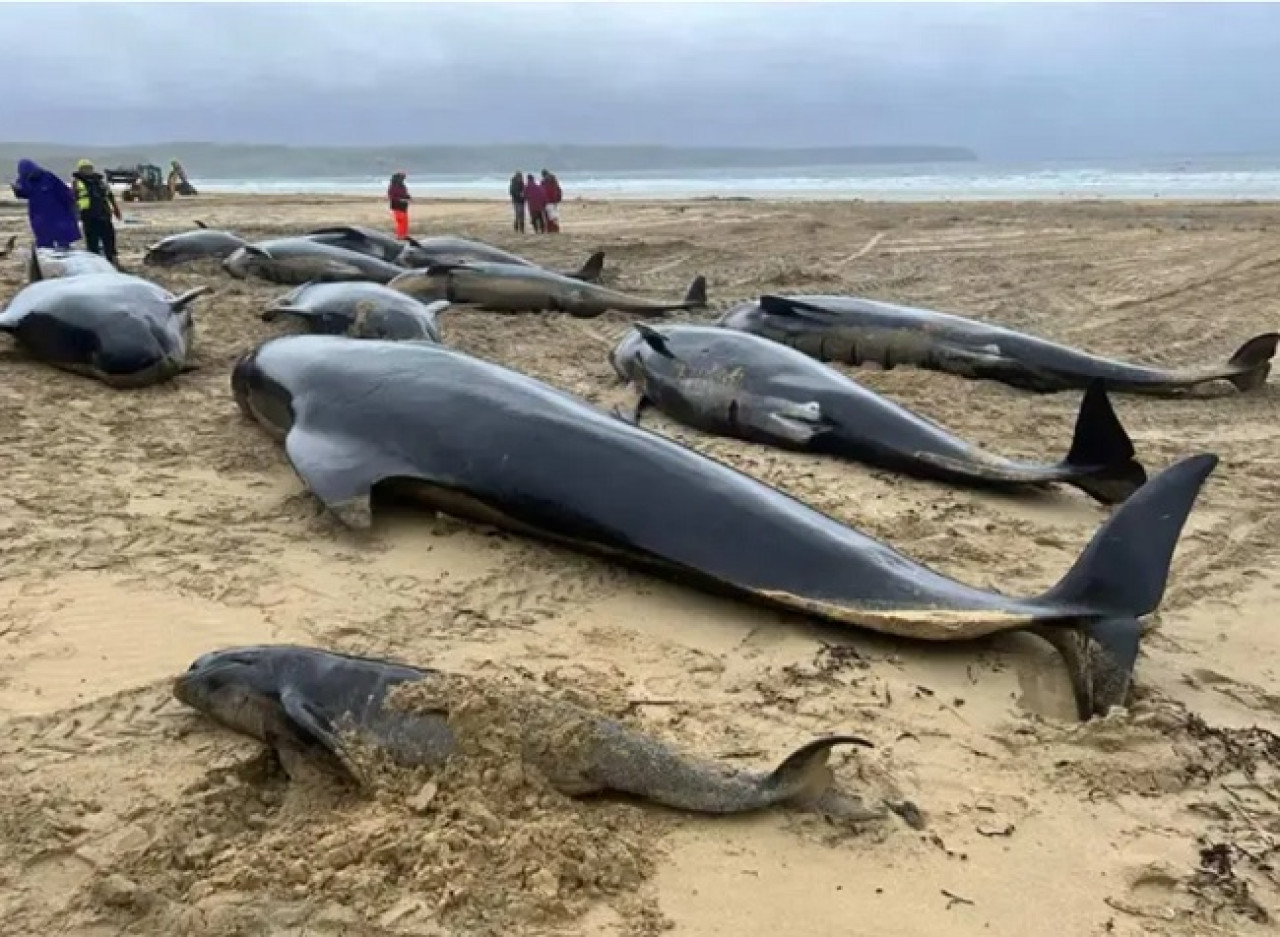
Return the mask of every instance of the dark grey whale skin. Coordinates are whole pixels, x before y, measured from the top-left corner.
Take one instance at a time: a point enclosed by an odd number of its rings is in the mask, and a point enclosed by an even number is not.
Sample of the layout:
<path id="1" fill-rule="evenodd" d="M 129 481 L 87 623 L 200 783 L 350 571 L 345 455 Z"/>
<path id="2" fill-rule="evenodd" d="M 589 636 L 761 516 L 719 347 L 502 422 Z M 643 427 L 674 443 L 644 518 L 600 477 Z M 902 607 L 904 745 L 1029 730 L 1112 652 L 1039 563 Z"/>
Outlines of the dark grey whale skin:
<path id="1" fill-rule="evenodd" d="M 1264 386 L 1280 339 L 1280 332 L 1262 333 L 1248 340 L 1223 364 L 1167 370 L 1104 358 L 1044 339 L 948 313 L 849 296 L 768 294 L 728 310 L 716 323 L 722 327 L 744 331 L 787 344 L 819 360 L 853 364 L 874 363 L 886 368 L 904 365 L 943 372 L 964 378 L 992 380 L 1041 394 L 1085 388 L 1100 380 L 1109 392 L 1168 396 L 1210 382 L 1227 381 L 1244 393 Z"/>
<path id="2" fill-rule="evenodd" d="M 209 228 L 198 220 L 196 229 L 171 235 L 147 246 L 144 253 L 143 262 L 146 266 L 167 267 L 207 260 L 221 261 L 250 242 L 230 231 Z"/>
<path id="3" fill-rule="evenodd" d="M 288 771 L 299 755 L 360 783 L 362 773 L 349 756 L 343 736 L 351 733 L 381 749 L 402 765 L 438 768 L 462 753 L 446 710 L 424 712 L 387 705 L 389 692 L 398 685 L 439 679 L 447 675 L 398 662 L 336 653 L 317 648 L 289 645 L 263 645 L 222 649 L 202 655 L 173 684 L 174 697 L 221 724 L 272 746 Z M 524 693 L 517 711 L 525 758 L 565 795 L 578 796 L 611 792 L 629 794 L 676 809 L 715 815 L 738 814 L 783 804 L 851 821 L 882 818 L 883 811 L 870 811 L 835 788 L 825 761 L 835 745 L 872 745 L 856 735 L 831 735 L 813 740 L 792 752 L 773 772 L 761 773 L 733 770 L 682 753 L 623 724 L 577 706 Z M 568 724 L 587 730 L 571 732 L 573 740 L 549 746 L 545 735 Z"/>
<path id="4" fill-rule="evenodd" d="M 346 525 L 370 527 L 374 487 L 396 489 L 439 511 L 621 560 L 705 588 L 843 624 L 921 640 L 958 641 L 1012 630 L 1032 630 L 1056 644 L 1068 663 L 1082 716 L 1103 712 L 1126 699 L 1141 634 L 1138 618 L 1158 608 L 1182 527 L 1218 458 L 1210 453 L 1185 459 L 1153 478 L 1113 513 L 1059 583 L 1040 595 L 1020 598 L 965 585 L 761 482 L 658 434 L 638 428 L 541 381 L 439 345 L 304 335 L 272 339 L 243 355 L 232 370 L 232 392 L 242 412 L 278 441 L 304 484 Z"/>
<path id="5" fill-rule="evenodd" d="M 243 279 L 253 276 L 282 285 L 303 285 L 309 282 L 341 282 L 364 281 L 386 284 L 406 271 L 402 268 L 373 256 L 303 237 L 283 237 L 246 245 L 234 251 L 222 261 L 222 268 L 233 277 Z"/>
<path id="6" fill-rule="evenodd" d="M 1060 482 L 1076 486 L 1105 505 L 1121 502 L 1148 480 L 1100 382 L 1091 385 L 1082 402 L 1071 450 L 1058 464 L 1015 462 L 979 449 L 938 425 L 878 394 L 827 365 L 782 344 L 744 332 L 707 326 L 637 324 L 612 351 L 609 357 L 618 376 L 634 385 L 639 396 L 632 419 L 636 419 L 648 402 L 673 419 L 700 430 L 779 447 L 836 456 L 917 476 L 965 485 L 1009 490 Z"/>
<path id="7" fill-rule="evenodd" d="M 358 338 L 376 338 L 392 340 L 419 340 L 439 342 L 441 337 L 437 316 L 451 305 L 446 300 L 426 304 L 380 284 L 364 282 L 307 283 L 278 298 L 264 310 L 260 318 L 268 323 L 285 316 L 302 322 L 311 333 L 342 335 Z"/>
<path id="8" fill-rule="evenodd" d="M 113 272 L 80 274 L 35 282 L 23 288 L 0 314 L 0 332 L 8 333 L 34 358 L 59 369 L 90 377 L 118 390 L 160 384 L 193 367 L 188 361 L 193 339 L 193 324 L 189 303 L 212 289 L 208 286 L 198 287 L 176 296 L 157 284 L 135 276 Z"/>

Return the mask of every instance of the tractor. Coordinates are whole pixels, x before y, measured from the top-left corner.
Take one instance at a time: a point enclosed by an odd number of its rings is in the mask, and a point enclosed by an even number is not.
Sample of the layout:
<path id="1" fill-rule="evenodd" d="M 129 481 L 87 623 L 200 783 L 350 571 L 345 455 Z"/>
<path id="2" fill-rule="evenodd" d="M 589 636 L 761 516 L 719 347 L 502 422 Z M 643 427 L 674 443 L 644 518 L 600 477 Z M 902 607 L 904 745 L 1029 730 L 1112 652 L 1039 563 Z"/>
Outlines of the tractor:
<path id="1" fill-rule="evenodd" d="M 198 193 L 190 183 L 180 163 L 174 159 L 166 179 L 160 166 L 149 164 L 139 164 L 133 167 L 123 167 L 105 170 L 105 175 L 109 184 L 124 184 L 123 200 L 127 202 L 170 201 L 177 195 L 193 196 Z"/>

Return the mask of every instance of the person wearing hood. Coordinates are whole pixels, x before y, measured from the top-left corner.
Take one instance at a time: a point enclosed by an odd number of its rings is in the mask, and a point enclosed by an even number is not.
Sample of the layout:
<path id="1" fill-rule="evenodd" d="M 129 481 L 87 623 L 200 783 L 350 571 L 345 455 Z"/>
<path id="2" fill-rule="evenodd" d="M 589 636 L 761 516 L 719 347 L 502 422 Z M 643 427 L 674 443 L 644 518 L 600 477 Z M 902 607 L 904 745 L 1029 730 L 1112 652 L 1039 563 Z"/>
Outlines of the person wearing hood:
<path id="1" fill-rule="evenodd" d="M 28 159 L 21 159 L 17 165 L 18 177 L 10 186 L 16 198 L 27 201 L 29 223 L 37 248 L 67 248 L 82 237 L 77 219 L 75 198 L 69 186 L 55 174 Z"/>
<path id="2" fill-rule="evenodd" d="M 395 223 L 396 237 L 401 240 L 406 240 L 409 236 L 409 208 L 411 197 L 405 181 L 407 175 L 403 170 L 392 175 L 387 190 L 387 196 L 391 212 Z"/>
<path id="3" fill-rule="evenodd" d="M 546 205 L 544 211 L 546 232 L 551 233 L 558 233 L 560 229 L 559 224 L 559 207 L 563 197 L 562 191 L 557 177 L 546 169 L 541 170 L 542 184 Z"/>
<path id="4" fill-rule="evenodd" d="M 91 251 L 101 255 L 119 269 L 115 231 L 113 220 L 122 220 L 122 215 L 112 190 L 102 174 L 96 171 L 91 161 L 80 159 L 72 176 L 73 188 L 87 247 Z"/>
<path id="5" fill-rule="evenodd" d="M 531 173 L 526 176 L 524 191 L 529 218 L 535 231 L 542 234 L 545 230 L 545 217 L 544 212 L 546 203 L 544 189 Z"/>

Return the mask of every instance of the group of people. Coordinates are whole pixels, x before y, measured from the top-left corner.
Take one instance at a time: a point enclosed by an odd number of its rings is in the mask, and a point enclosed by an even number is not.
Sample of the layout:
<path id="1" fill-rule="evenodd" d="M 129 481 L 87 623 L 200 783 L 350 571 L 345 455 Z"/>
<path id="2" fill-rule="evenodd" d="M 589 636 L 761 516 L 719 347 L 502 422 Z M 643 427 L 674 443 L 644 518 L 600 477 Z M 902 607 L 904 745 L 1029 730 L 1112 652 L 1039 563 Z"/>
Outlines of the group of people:
<path id="1" fill-rule="evenodd" d="M 509 196 L 513 206 L 515 231 L 523 233 L 526 229 L 525 217 L 526 211 L 535 233 L 559 233 L 559 206 L 564 195 L 557 177 L 546 169 L 542 169 L 540 182 L 532 174 L 524 175 L 518 171 L 512 175 L 509 185 Z"/>
<path id="2" fill-rule="evenodd" d="M 514 210 L 514 231 L 526 232 L 526 211 L 535 233 L 559 233 L 559 206 L 564 195 L 557 177 L 547 169 L 542 169 L 540 181 L 531 174 L 514 173 L 509 183 L 509 194 Z M 393 218 L 397 239 L 406 240 L 410 233 L 409 211 L 411 196 L 407 186 L 407 172 L 399 171 L 391 176 L 386 192 L 388 203 Z"/>
<path id="3" fill-rule="evenodd" d="M 29 222 L 37 248 L 69 248 L 83 237 L 89 250 L 103 256 L 119 269 L 114 220 L 122 220 L 122 214 L 110 185 L 87 158 L 79 160 L 68 184 L 55 173 L 28 159 L 21 159 L 17 167 L 17 179 L 10 184 L 14 196 L 27 202 Z"/>

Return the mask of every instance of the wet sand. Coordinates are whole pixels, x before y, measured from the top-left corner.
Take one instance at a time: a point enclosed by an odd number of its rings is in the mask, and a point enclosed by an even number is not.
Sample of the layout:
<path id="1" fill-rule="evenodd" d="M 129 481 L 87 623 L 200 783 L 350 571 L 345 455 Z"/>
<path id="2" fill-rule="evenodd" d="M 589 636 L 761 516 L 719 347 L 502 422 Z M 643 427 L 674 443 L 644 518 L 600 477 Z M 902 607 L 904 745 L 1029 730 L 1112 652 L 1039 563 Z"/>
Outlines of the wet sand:
<path id="1" fill-rule="evenodd" d="M 198 370 L 160 387 L 121 393 L 0 349 L 0 919 L 11 934 L 573 934 L 790 935 L 1039 934 L 1233 934 L 1272 933 L 1280 901 L 1280 637 L 1268 608 L 1280 598 L 1280 391 L 1179 400 L 1112 398 L 1150 474 L 1196 451 L 1221 455 L 1180 544 L 1165 600 L 1145 639 L 1133 710 L 1079 726 L 1059 658 L 1033 638 L 1012 636 L 942 648 L 825 628 L 796 617 L 703 595 L 593 558 L 423 513 L 388 509 L 368 537 L 345 532 L 317 510 L 275 444 L 236 411 L 227 376 L 238 353 L 288 328 L 256 317 L 281 286 L 231 280 L 214 269 L 145 272 L 176 291 L 212 281 L 217 292 L 196 302 Z M 1274 205 L 1153 203 L 888 204 L 712 201 L 566 204 L 560 236 L 514 235 L 503 203 L 441 202 L 417 207 L 413 231 L 478 237 L 562 269 L 603 248 L 609 284 L 650 296 L 678 296 L 702 272 L 717 311 L 767 289 L 860 294 L 965 313 L 1115 356 L 1169 366 L 1225 360 L 1247 337 L 1280 326 L 1280 226 Z M 170 699 L 167 682 L 206 649 L 270 641 L 309 643 L 474 673 L 510 674 L 622 703 L 637 725 L 703 754 L 762 769 L 817 733 L 856 731 L 878 747 L 833 759 L 842 786 L 919 805 L 925 830 L 892 820 L 851 831 L 783 812 L 738 819 L 698 819 L 633 804 L 575 804 L 542 790 L 511 799 L 459 783 L 422 798 L 301 799 L 250 742 L 213 728 Z M 755 475 L 961 580 L 1014 593 L 1036 593 L 1059 579 L 1108 512 L 1074 490 L 1001 497 L 701 435 L 651 414 L 646 425 Z M 1067 451 L 1080 394 L 1036 395 L 922 371 L 859 369 L 858 379 L 1000 454 L 1056 460 Z M 444 340 L 608 406 L 622 398 L 604 354 L 630 320 L 448 313 Z M 347 221 L 389 226 L 380 203 L 362 199 L 222 197 L 128 207 L 121 258 L 136 273 L 144 244 L 199 220 L 257 238 Z M 0 200 L 0 239 L 26 230 L 19 205 Z M 0 260 L 0 299 L 22 287 L 21 259 Z"/>

